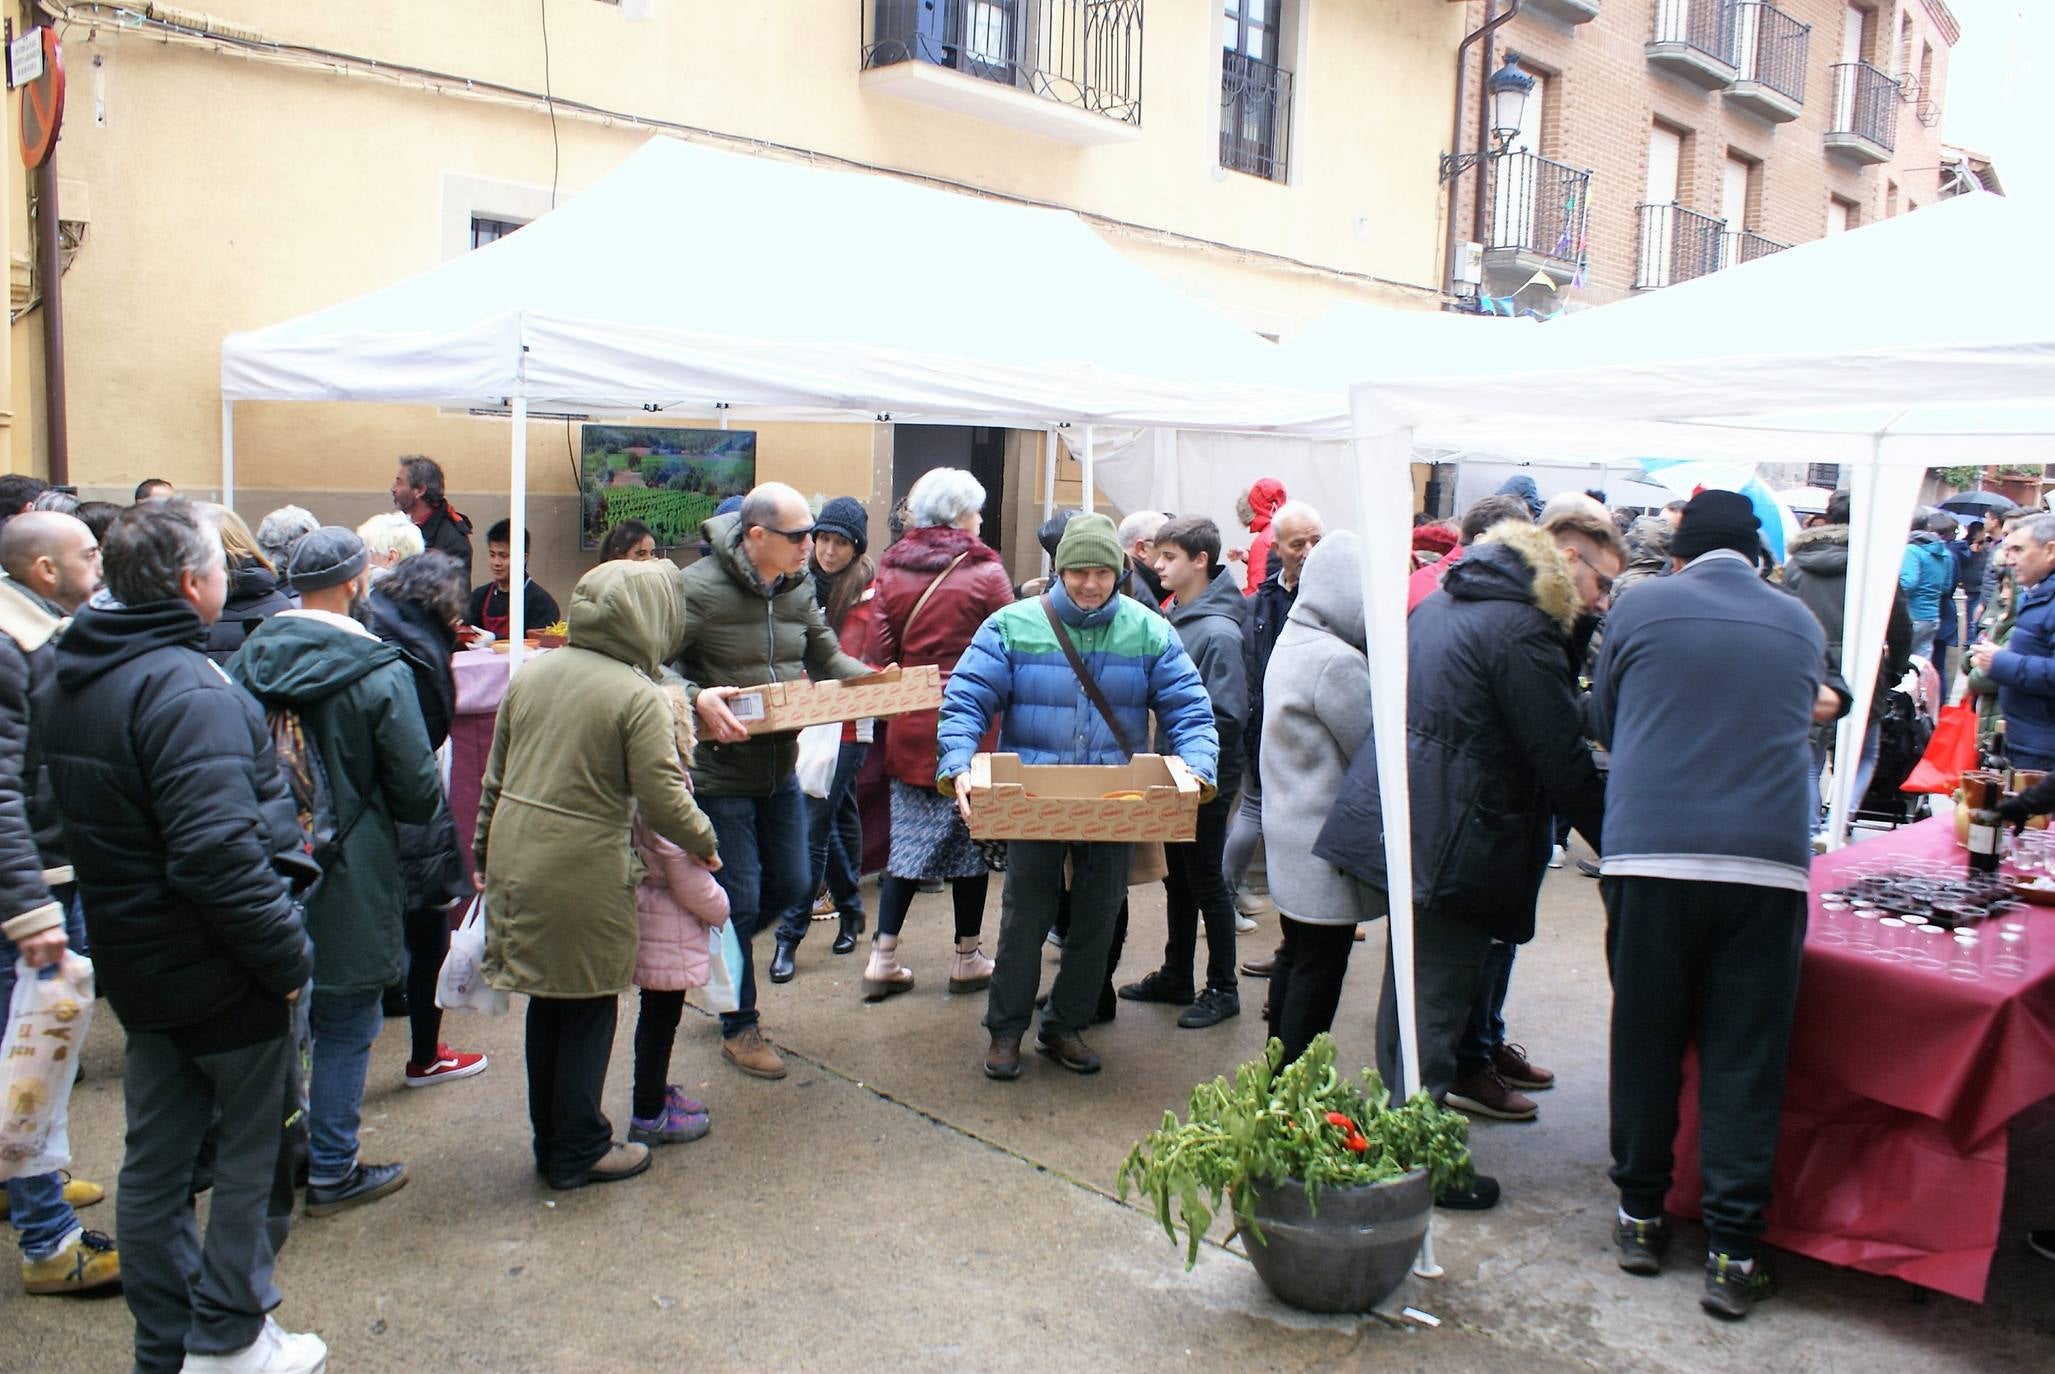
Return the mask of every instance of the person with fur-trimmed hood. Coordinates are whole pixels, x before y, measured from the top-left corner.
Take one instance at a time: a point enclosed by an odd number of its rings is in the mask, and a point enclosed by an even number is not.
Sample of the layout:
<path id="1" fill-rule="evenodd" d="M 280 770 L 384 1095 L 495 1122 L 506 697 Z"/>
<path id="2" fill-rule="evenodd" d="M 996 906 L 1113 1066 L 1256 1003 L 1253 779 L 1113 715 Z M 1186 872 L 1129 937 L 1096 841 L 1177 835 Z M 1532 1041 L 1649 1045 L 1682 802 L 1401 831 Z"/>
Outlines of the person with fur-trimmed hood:
<path id="1" fill-rule="evenodd" d="M 1603 610 L 1625 554 L 1611 520 L 1582 511 L 1567 511 L 1541 527 L 1504 521 L 1479 538 L 1443 584 L 1408 617 L 1408 729 L 1415 921 L 1415 1003 L 1421 1084 L 1436 1100 L 1497 1074 L 1490 1061 L 1463 1063 L 1457 1047 L 1480 992 L 1493 942 L 1525 943 L 1534 936 L 1536 904 L 1559 814 L 1598 848 L 1605 792 L 1586 741 L 1571 662 L 1571 634 L 1580 615 Z M 1378 890 L 1386 890 L 1383 813 L 1374 746 L 1359 746 L 1315 846 L 1314 854 Z M 1398 1013 L 1388 965 L 1378 1028 L 1378 1061 L 1388 1083 L 1399 1083 Z M 1498 1183 L 1481 1175 L 1469 1189 L 1437 1198 L 1440 1205 L 1478 1210 L 1494 1204 Z"/>

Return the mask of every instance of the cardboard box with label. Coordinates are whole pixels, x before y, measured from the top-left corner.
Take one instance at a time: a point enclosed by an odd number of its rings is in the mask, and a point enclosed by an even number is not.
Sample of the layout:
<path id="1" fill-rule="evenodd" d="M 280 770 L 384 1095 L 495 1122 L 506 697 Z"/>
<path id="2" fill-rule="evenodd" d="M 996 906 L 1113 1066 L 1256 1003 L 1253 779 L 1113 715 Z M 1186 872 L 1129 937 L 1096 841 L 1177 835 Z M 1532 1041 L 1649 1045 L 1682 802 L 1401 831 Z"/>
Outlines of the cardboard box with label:
<path id="1" fill-rule="evenodd" d="M 942 695 L 938 669 L 932 664 L 905 668 L 895 667 L 851 679 L 818 681 L 803 679 L 766 684 L 741 691 L 728 699 L 729 709 L 750 735 L 798 730 L 812 725 L 874 717 L 888 717 L 940 706 Z"/>
<path id="2" fill-rule="evenodd" d="M 1016 754 L 974 754 L 969 771 L 971 834 L 981 840 L 1069 840 L 1102 842 L 1191 841 L 1194 837 L 1201 786 L 1178 757 L 1138 754 L 1127 765 L 1024 765 Z"/>

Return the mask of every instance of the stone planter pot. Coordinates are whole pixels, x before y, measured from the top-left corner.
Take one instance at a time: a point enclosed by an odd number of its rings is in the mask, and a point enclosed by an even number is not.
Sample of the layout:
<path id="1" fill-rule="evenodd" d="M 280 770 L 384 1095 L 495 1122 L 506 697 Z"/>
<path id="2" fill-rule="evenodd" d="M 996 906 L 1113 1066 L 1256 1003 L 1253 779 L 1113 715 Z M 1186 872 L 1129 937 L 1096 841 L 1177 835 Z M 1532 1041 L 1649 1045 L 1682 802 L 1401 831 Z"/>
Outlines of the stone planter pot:
<path id="1" fill-rule="evenodd" d="M 1319 1312 L 1365 1312 L 1397 1289 L 1410 1270 L 1429 1225 L 1434 1200 L 1426 1170 L 1417 1170 L 1400 1178 L 1352 1188 L 1322 1188 L 1316 1213 L 1310 1209 L 1302 1182 L 1293 1179 L 1279 1186 L 1254 1183 L 1254 1215 L 1264 1239 L 1245 1229 L 1242 1234 L 1247 1253 L 1266 1286 L 1281 1301 L 1304 1310 Z"/>

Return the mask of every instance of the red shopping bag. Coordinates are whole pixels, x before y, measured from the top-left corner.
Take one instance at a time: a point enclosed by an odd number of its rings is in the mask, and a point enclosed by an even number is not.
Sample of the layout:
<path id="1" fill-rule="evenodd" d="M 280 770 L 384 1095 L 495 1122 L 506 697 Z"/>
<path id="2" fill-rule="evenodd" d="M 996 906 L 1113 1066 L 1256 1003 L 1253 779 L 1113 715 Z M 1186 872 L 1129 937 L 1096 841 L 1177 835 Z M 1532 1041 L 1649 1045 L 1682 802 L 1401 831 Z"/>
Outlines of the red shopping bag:
<path id="1" fill-rule="evenodd" d="M 1925 752 L 1901 787 L 1903 793 L 1951 794 L 1958 786 L 1962 772 L 1975 768 L 1977 761 L 1977 718 L 1973 706 L 1966 702 L 1943 707 Z"/>

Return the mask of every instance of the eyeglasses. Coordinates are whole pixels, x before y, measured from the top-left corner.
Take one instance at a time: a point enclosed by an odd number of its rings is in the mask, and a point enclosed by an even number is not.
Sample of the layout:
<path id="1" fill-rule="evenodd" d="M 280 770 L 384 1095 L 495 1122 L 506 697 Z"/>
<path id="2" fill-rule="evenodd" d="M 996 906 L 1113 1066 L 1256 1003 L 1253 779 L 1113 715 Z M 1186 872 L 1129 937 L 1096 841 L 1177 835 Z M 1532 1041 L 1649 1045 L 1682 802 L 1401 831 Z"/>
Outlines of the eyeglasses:
<path id="1" fill-rule="evenodd" d="M 1612 592 L 1614 585 L 1614 578 L 1599 573 L 1595 567 L 1590 569 L 1597 581 L 1598 592 L 1600 596 L 1609 596 Z"/>
<path id="2" fill-rule="evenodd" d="M 788 530 L 766 525 L 756 526 L 769 534 L 781 536 L 793 544 L 797 545 L 813 536 L 814 531 L 811 527 L 799 530 Z"/>

